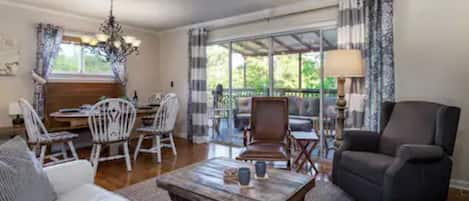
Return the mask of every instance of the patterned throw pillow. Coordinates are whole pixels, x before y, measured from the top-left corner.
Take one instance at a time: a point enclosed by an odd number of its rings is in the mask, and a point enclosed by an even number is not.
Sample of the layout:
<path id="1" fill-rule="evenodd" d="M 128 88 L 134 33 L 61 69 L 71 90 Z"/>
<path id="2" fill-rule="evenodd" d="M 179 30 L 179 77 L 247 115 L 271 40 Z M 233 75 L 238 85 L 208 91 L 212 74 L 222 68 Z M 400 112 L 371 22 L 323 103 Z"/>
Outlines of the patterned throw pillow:
<path id="1" fill-rule="evenodd" d="M 43 170 L 41 165 L 32 152 L 30 152 L 24 140 L 20 137 L 17 137 L 1 145 L 0 146 L 0 201 L 53 201 L 57 199 L 57 195 L 54 191 L 47 176 Z"/>

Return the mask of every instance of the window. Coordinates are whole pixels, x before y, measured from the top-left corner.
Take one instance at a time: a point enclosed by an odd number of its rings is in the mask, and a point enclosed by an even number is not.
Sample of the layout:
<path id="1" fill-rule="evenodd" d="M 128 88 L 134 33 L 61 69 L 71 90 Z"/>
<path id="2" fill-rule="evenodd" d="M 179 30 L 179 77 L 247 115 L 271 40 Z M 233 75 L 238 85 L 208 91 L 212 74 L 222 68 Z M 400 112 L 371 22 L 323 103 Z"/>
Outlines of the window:
<path id="1" fill-rule="evenodd" d="M 93 51 L 91 47 L 84 46 L 80 44 L 80 39 L 76 37 L 72 37 L 64 36 L 64 40 L 60 46 L 60 49 L 54 65 L 52 68 L 52 74 L 59 75 L 75 74 L 84 75 L 95 75 L 112 76 L 112 71 L 111 64 L 102 56 L 97 54 Z"/>

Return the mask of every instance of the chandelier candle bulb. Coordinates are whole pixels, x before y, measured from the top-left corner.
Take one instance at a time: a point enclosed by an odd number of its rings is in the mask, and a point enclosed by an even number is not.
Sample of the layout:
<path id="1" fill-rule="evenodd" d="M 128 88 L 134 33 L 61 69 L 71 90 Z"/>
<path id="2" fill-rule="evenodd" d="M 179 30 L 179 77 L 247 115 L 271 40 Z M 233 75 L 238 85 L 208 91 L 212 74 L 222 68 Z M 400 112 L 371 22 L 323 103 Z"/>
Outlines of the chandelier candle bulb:
<path id="1" fill-rule="evenodd" d="M 135 47 L 139 47 L 141 45 L 142 41 L 140 40 L 135 40 L 134 42 L 133 40 L 132 46 Z"/>
<path id="2" fill-rule="evenodd" d="M 126 44 L 127 42 L 127 44 L 131 44 L 137 39 L 135 37 L 131 36 L 124 36 L 123 38 Z"/>
<path id="3" fill-rule="evenodd" d="M 113 43 L 116 48 L 120 48 L 122 44 L 120 41 L 114 41 Z"/>
<path id="4" fill-rule="evenodd" d="M 93 39 L 89 36 L 82 36 L 81 38 L 81 42 L 85 44 L 90 44 L 90 43 L 92 40 Z"/>
<path id="5" fill-rule="evenodd" d="M 99 42 L 106 42 L 108 39 L 110 37 L 105 34 L 98 34 L 97 33 L 96 38 Z"/>
<path id="6" fill-rule="evenodd" d="M 89 45 L 94 46 L 96 46 L 98 44 L 98 40 L 96 39 L 92 39 L 89 44 Z"/>

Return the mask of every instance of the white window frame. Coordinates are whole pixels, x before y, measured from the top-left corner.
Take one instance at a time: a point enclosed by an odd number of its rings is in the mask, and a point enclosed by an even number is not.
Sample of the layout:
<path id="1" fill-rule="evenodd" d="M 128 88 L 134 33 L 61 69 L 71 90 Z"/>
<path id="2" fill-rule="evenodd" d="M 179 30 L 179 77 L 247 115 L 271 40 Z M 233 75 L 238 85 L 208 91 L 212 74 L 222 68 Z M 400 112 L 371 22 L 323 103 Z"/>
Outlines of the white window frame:
<path id="1" fill-rule="evenodd" d="M 52 71 L 49 76 L 48 81 L 53 82 L 114 82 L 116 81 L 113 73 L 111 68 L 109 73 L 88 73 L 84 72 L 86 67 L 85 68 L 84 53 L 84 47 L 81 45 L 72 42 L 71 44 L 80 46 L 80 61 L 79 72 L 59 72 L 55 73 Z M 54 68 L 53 65 L 52 68 Z"/>

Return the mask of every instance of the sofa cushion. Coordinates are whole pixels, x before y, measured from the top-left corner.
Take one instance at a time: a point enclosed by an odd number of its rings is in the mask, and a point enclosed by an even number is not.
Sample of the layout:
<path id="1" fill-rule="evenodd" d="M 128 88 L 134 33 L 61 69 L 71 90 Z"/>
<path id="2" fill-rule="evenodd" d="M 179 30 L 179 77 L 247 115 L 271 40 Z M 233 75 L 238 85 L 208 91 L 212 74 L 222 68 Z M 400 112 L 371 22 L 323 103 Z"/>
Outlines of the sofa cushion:
<path id="1" fill-rule="evenodd" d="M 238 108 L 238 113 L 250 113 L 251 111 L 251 97 L 239 97 L 238 99 L 237 110 Z"/>
<path id="2" fill-rule="evenodd" d="M 390 156 L 383 154 L 373 153 L 367 152 L 347 151 L 343 151 L 340 162 L 340 166 L 353 174 L 358 175 L 377 185 L 382 185 L 384 181 L 384 177 L 386 170 L 390 167 L 394 160 L 394 158 Z"/>
<path id="3" fill-rule="evenodd" d="M 302 107 L 303 103 L 303 101 L 301 97 L 291 96 L 289 97 L 288 98 L 288 109 L 289 115 L 300 115 L 300 108 Z"/>
<path id="4" fill-rule="evenodd" d="M 319 110 L 320 102 L 319 98 L 305 98 L 303 101 L 302 109 L 301 110 L 300 115 L 305 116 L 319 116 Z"/>
<path id="5" fill-rule="evenodd" d="M 64 194 L 59 195 L 57 201 L 128 201 L 128 200 L 118 195 L 101 188 L 95 185 L 91 184 L 85 184 L 71 191 Z"/>
<path id="6" fill-rule="evenodd" d="M 17 137 L 8 141 L 0 146 L 0 200 L 5 201 L 28 201 L 32 200 L 37 201 L 49 201 L 56 200 L 57 196 L 45 173 L 42 168 L 43 167 L 28 148 L 25 141 L 21 137 Z"/>
<path id="7" fill-rule="evenodd" d="M 380 141 L 379 152 L 394 156 L 401 144 L 420 144 L 429 145 L 434 144 L 436 128 L 436 119 L 438 110 L 441 108 L 441 105 L 432 103 L 422 102 L 400 102 L 395 105 L 388 123 L 382 133 Z"/>

